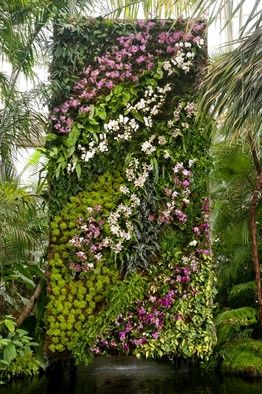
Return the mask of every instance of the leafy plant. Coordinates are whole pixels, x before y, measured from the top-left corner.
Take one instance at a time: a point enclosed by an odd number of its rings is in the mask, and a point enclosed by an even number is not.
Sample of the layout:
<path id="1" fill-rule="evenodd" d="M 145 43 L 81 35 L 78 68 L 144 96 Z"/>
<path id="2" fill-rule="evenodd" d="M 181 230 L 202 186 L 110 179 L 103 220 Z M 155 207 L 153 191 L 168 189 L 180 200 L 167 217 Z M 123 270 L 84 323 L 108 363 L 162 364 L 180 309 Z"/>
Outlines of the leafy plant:
<path id="1" fill-rule="evenodd" d="M 228 304 L 232 307 L 252 306 L 255 307 L 256 305 L 256 291 L 255 282 L 253 281 L 249 281 L 251 282 L 242 283 L 232 286 L 228 296 Z"/>
<path id="2" fill-rule="evenodd" d="M 258 321 L 257 316 L 257 309 L 250 307 L 243 307 L 235 309 L 228 309 L 217 314 L 215 321 L 217 336 L 217 342 L 210 359 L 206 361 L 206 367 L 214 369 L 215 368 L 222 368 L 229 372 L 234 372 L 231 366 L 231 362 L 235 363 L 236 369 L 238 369 L 237 373 L 247 373 L 241 362 L 252 365 L 254 360 L 252 362 L 252 347 L 260 346 L 260 342 L 250 338 L 254 335 L 255 329 Z M 250 346 L 251 344 L 250 351 L 250 361 L 245 351 L 241 354 L 243 349 Z M 235 361 L 233 360 L 236 354 L 240 354 L 239 363 L 237 357 Z"/>
<path id="3" fill-rule="evenodd" d="M 0 184 L 0 217 L 2 225 L 0 231 L 1 240 L 0 242 L 1 250 L 0 254 L 1 292 L 0 299 L 2 303 L 2 313 L 9 313 L 13 307 L 18 311 L 22 308 L 27 301 L 27 297 L 30 297 L 33 290 L 43 276 L 43 269 L 44 263 L 39 267 L 39 262 L 40 256 L 43 255 L 47 239 L 47 221 L 40 211 L 38 198 L 32 195 L 24 188 L 18 186 L 16 182 L 5 182 Z"/>
<path id="4" fill-rule="evenodd" d="M 237 337 L 238 334 L 242 335 L 243 328 L 250 327 L 254 326 L 257 322 L 257 314 L 256 309 L 249 307 L 241 307 L 243 308 L 234 309 L 222 312 L 217 316 L 215 320 L 216 324 L 218 339 L 218 345 L 221 346 L 221 344 L 228 342 L 232 339 Z M 251 335 L 252 331 L 253 330 L 249 331 L 249 335 Z"/>
<path id="5" fill-rule="evenodd" d="M 240 45 L 233 50 L 222 55 L 210 67 L 210 71 L 205 78 L 204 87 L 204 94 L 201 107 L 206 111 L 210 109 L 215 116 L 219 116 L 221 123 L 220 134 L 224 141 L 234 143 L 235 158 L 231 169 L 236 176 L 231 178 L 230 184 L 236 201 L 242 204 L 237 206 L 236 217 L 237 221 L 242 221 L 243 225 L 237 228 L 235 218 L 231 217 L 232 211 L 228 210 L 227 219 L 236 235 L 237 231 L 245 235 L 245 239 L 241 246 L 243 251 L 245 243 L 249 245 L 256 285 L 256 295 L 258 303 L 260 331 L 262 330 L 262 299 L 260 253 L 260 239 L 261 229 L 257 218 L 260 212 L 261 206 L 262 172 L 261 149 L 260 143 L 261 123 L 260 111 L 261 105 L 261 80 L 259 76 L 260 51 L 262 36 L 262 31 L 260 27 L 261 18 L 259 18 L 256 28 L 250 35 L 242 39 Z M 242 177 L 243 183 L 240 188 L 239 182 Z M 239 170 L 235 165 L 239 159 Z M 256 10 L 257 3 L 252 10 Z M 225 179 L 229 175 L 224 173 Z M 225 146 L 225 142 L 219 146 Z M 232 147 L 228 151 L 232 153 Z M 247 282 L 252 278 L 246 278 Z M 242 278 L 241 282 L 246 281 Z"/>
<path id="6" fill-rule="evenodd" d="M 9 379 L 14 376 L 29 376 L 38 372 L 39 368 L 43 365 L 36 357 L 32 349 L 37 345 L 32 339 L 25 330 L 17 328 L 15 323 L 12 317 L 6 316 L 0 323 L 0 378 L 4 380 Z"/>

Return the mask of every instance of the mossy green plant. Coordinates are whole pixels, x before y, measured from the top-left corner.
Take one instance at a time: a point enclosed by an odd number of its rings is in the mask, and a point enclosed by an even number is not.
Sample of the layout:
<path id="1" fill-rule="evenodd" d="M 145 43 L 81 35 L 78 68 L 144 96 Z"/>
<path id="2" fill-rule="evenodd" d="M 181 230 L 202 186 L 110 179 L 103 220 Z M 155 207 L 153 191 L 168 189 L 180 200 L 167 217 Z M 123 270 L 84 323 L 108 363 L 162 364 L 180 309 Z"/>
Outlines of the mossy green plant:
<path id="1" fill-rule="evenodd" d="M 243 338 L 229 342 L 222 347 L 221 352 L 223 359 L 221 366 L 222 370 L 228 373 L 238 374 L 250 377 L 262 377 L 262 341 L 255 340 L 250 338 Z"/>
<path id="2" fill-rule="evenodd" d="M 113 208 L 119 199 L 119 189 L 122 179 L 118 174 L 112 174 L 106 173 L 98 178 L 95 189 L 89 188 L 75 196 L 71 197 L 69 204 L 61 211 L 60 215 L 56 216 L 50 225 L 51 239 L 50 250 L 52 257 L 49 261 L 50 274 L 49 277 L 49 301 L 47 311 L 47 331 L 49 347 L 49 352 L 61 352 L 69 349 L 74 339 L 82 329 L 85 321 L 101 307 L 101 305 L 105 300 L 111 285 L 119 280 L 119 275 L 109 254 L 103 259 L 97 263 L 94 270 L 76 277 L 72 273 L 69 267 L 71 257 L 71 247 L 70 240 L 72 236 L 78 233 L 77 221 L 80 216 L 84 218 L 87 214 L 87 208 L 98 205 L 102 206 L 102 216 L 103 214 L 103 207 L 110 203 Z"/>

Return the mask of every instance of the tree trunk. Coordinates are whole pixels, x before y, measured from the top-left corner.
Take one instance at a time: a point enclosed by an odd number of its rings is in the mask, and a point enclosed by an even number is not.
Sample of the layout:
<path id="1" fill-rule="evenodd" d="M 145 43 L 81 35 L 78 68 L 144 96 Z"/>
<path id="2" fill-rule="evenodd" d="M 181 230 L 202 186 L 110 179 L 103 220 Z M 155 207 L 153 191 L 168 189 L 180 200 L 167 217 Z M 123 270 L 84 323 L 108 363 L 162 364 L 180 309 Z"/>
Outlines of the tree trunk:
<path id="1" fill-rule="evenodd" d="M 25 319 L 30 316 L 39 298 L 42 288 L 41 283 L 39 283 L 30 299 L 19 316 L 16 321 L 18 327 L 21 326 Z"/>
<path id="2" fill-rule="evenodd" d="M 252 256 L 254 267 L 255 273 L 256 291 L 258 306 L 259 313 L 260 335 L 262 334 L 262 296 L 261 275 L 259 258 L 258 249 L 257 232 L 256 217 L 256 210 L 259 199 L 259 195 L 262 189 L 262 170 L 257 175 L 255 187 L 253 191 L 251 200 L 249 214 L 250 212 L 250 224 L 251 240 Z"/>

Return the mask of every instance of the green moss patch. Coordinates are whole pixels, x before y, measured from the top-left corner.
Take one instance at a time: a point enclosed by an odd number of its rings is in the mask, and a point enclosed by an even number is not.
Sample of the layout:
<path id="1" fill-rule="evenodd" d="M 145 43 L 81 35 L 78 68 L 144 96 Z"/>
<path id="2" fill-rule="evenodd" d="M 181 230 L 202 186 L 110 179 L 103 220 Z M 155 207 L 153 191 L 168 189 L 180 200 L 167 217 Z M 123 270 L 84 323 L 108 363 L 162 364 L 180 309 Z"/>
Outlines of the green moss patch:
<path id="1" fill-rule="evenodd" d="M 222 363 L 222 368 L 225 372 L 242 375 L 253 377 L 262 377 L 262 341 L 259 341 L 248 338 L 233 341 L 223 346 L 222 352 L 224 359 Z"/>

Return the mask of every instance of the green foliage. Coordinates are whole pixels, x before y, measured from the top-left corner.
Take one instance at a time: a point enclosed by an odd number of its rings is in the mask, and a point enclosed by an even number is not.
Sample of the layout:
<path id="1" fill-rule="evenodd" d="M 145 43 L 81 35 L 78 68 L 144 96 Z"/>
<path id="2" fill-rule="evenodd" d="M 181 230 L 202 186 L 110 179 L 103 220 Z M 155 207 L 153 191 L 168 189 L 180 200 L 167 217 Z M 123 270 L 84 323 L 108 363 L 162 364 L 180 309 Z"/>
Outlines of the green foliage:
<path id="1" fill-rule="evenodd" d="M 108 334 L 113 327 L 115 319 L 121 314 L 127 313 L 130 309 L 135 301 L 142 299 L 147 292 L 148 288 L 147 283 L 145 278 L 139 274 L 135 273 L 134 274 L 127 276 L 124 280 L 117 284 L 111 286 L 110 291 L 107 298 L 107 302 L 102 310 L 95 316 L 90 317 L 90 318 L 84 326 L 83 330 L 76 340 L 73 344 L 72 349 L 75 358 L 77 362 L 83 362 L 88 365 L 93 359 L 93 355 L 90 348 L 93 345 L 98 334 L 104 336 Z"/>
<path id="2" fill-rule="evenodd" d="M 246 335 L 250 335 L 252 331 L 252 327 L 257 323 L 257 313 L 256 309 L 249 307 L 243 307 L 241 308 L 229 310 L 222 312 L 216 317 L 215 321 L 217 330 L 218 340 L 218 344 L 220 345 L 223 343 L 228 342 L 233 338 L 241 335 L 241 331 L 247 327 L 251 327 L 251 331 L 246 331 Z M 243 336 L 245 335 L 243 332 Z"/>
<path id="3" fill-rule="evenodd" d="M 151 222 L 147 220 L 150 213 L 156 211 L 158 204 L 158 198 L 155 194 L 155 184 L 152 182 L 148 182 L 143 192 L 143 198 L 140 204 L 140 208 L 137 214 L 136 219 L 133 224 L 133 228 L 134 240 L 129 245 L 128 249 L 123 251 L 123 252 L 119 258 L 118 257 L 120 270 L 128 273 L 133 272 L 139 269 L 148 269 L 152 261 L 159 256 L 160 249 L 159 240 L 160 235 L 163 229 L 160 223 Z"/>
<path id="4" fill-rule="evenodd" d="M 236 46 L 232 51 L 228 51 L 224 53 L 214 62 L 209 65 L 209 72 L 204 80 L 203 101 L 203 106 L 207 110 L 211 109 L 212 114 L 225 115 L 223 121 L 225 134 L 232 137 L 241 132 L 242 142 L 247 141 L 251 135 L 255 136 L 259 136 L 261 128 L 261 117 L 259 116 L 261 105 L 261 80 L 257 77 L 260 67 L 260 51 L 262 36 L 261 26 L 258 22 L 253 32 L 241 41 L 240 45 Z M 254 16 L 256 7 L 258 3 L 253 8 L 252 15 Z M 259 142 L 254 145 L 259 152 Z M 243 78 L 240 84 L 239 81 L 240 75 Z"/>
<path id="5" fill-rule="evenodd" d="M 81 182 L 85 176 L 85 167 L 79 156 L 79 151 L 76 147 L 80 144 L 84 144 L 88 142 L 88 138 L 91 134 L 95 135 L 99 133 L 103 132 L 103 124 L 117 113 L 123 111 L 128 102 L 131 105 L 143 90 L 149 79 L 144 79 L 138 88 L 136 88 L 132 85 L 127 83 L 118 85 L 106 96 L 101 96 L 97 99 L 96 104 L 92 106 L 92 110 L 88 117 L 81 114 L 78 115 L 78 121 L 74 123 L 72 130 L 69 135 L 63 137 L 50 133 L 47 137 L 47 142 L 54 146 L 45 153 L 48 158 L 48 164 L 49 174 L 51 174 L 50 181 L 55 178 L 55 182 L 63 176 L 66 176 L 65 171 L 70 160 L 72 160 L 75 166 L 77 179 L 77 182 Z M 119 159 L 123 159 L 123 157 L 118 157 L 114 157 L 116 165 Z M 154 85 L 156 81 L 152 80 Z"/>
<path id="6" fill-rule="evenodd" d="M 77 19 L 55 26 L 54 60 L 51 70 L 53 99 L 50 107 L 56 106 L 53 115 L 53 130 L 49 133 L 46 149 L 50 190 L 50 208 L 49 299 L 47 311 L 49 353 L 71 351 L 78 362 L 89 363 L 99 340 L 116 338 L 115 352 L 128 352 L 119 335 L 117 319 L 132 319 L 136 323 L 138 305 L 146 306 L 148 315 L 159 313 L 155 321 L 135 328 L 135 333 L 130 335 L 130 353 L 140 357 L 176 356 L 208 358 L 216 340 L 212 318 L 212 301 L 214 294 L 214 279 L 209 252 L 207 208 L 202 203 L 207 190 L 210 161 L 209 153 L 211 121 L 204 128 L 196 123 L 197 99 L 196 89 L 205 61 L 205 46 L 196 41 L 184 46 L 196 63 L 189 73 L 177 66 L 171 74 L 165 69 L 166 51 L 153 52 L 159 43 L 158 35 L 169 28 L 184 31 L 186 22 L 180 19 L 174 27 L 173 21 L 151 23 L 147 54 L 153 61 L 146 67 L 138 65 L 145 60 L 144 54 L 139 60 L 130 55 L 131 79 L 113 76 L 109 84 L 113 89 L 105 87 L 107 66 L 100 69 L 101 55 L 111 56 L 118 47 L 111 44 L 124 34 L 139 42 L 141 34 L 135 37 L 130 34 L 144 31 L 138 23 L 114 23 L 110 21 Z M 81 270 L 85 264 L 75 252 L 82 241 L 81 257 L 90 264 L 91 237 L 83 230 L 99 218 L 104 222 L 97 238 L 103 233 L 109 249 L 103 249 L 94 269 Z M 70 96 L 85 106 L 68 109 L 70 128 L 65 128 L 56 123 L 61 111 L 67 111 L 68 104 L 64 103 Z M 78 81 L 82 70 L 93 73 L 91 79 L 98 73 L 92 86 L 95 98 L 88 99 L 89 79 Z M 76 82 L 87 85 L 83 98 L 73 87 Z M 89 213 L 99 205 L 98 215 Z M 152 153 L 145 147 L 152 144 Z M 156 306 L 151 305 L 156 296 Z M 140 339 L 144 346 L 137 345 Z M 93 67 L 85 70 L 86 65 Z"/>
<path id="7" fill-rule="evenodd" d="M 233 308 L 245 306 L 256 306 L 256 288 L 254 280 L 249 282 L 243 283 L 236 285 L 233 286 L 229 294 L 228 300 L 229 306 Z"/>
<path id="8" fill-rule="evenodd" d="M 237 301 L 234 292 L 229 296 L 232 285 L 236 285 L 254 280 L 254 272 L 251 254 L 250 234 L 249 223 L 249 204 L 256 177 L 254 164 L 251 157 L 248 145 L 243 146 L 238 142 L 233 142 L 230 146 L 224 141 L 215 145 L 213 149 L 214 163 L 214 169 L 212 173 L 212 196 L 214 201 L 213 214 L 213 237 L 216 240 L 213 247 L 215 258 L 217 262 L 217 268 L 219 283 L 219 290 L 218 299 L 222 307 L 231 305 L 235 307 L 247 305 L 253 306 L 253 300 L 249 298 L 251 304 L 247 304 L 237 305 Z M 260 239 L 261 227 L 259 221 L 257 225 L 258 237 L 258 242 L 260 245 Z M 258 216 L 261 209 L 261 200 L 257 206 Z"/>
<path id="9" fill-rule="evenodd" d="M 213 323 L 211 304 L 213 297 L 212 279 L 209 270 L 209 261 L 204 259 L 202 263 L 201 276 L 195 273 L 190 282 L 197 294 L 192 294 L 182 285 L 175 285 L 177 301 L 167 310 L 160 306 L 159 300 L 152 308 L 152 302 L 148 300 L 149 295 L 153 294 L 153 298 L 165 296 L 170 288 L 168 284 L 172 281 L 172 270 L 168 271 L 165 264 L 162 271 L 157 270 L 157 278 L 153 272 L 148 277 L 142 277 L 138 274 L 133 274 L 112 288 L 108 301 L 108 305 L 97 315 L 89 319 L 83 331 L 78 337 L 72 348 L 74 356 L 78 362 L 90 363 L 93 357 L 92 349 L 98 349 L 98 337 L 102 343 L 114 342 L 116 346 L 119 334 L 124 328 L 125 324 L 115 324 L 119 321 L 129 322 L 139 320 L 136 316 L 138 309 L 142 307 L 142 314 L 146 308 L 149 312 L 148 316 L 152 316 L 155 310 L 161 311 L 164 321 L 164 327 L 159 332 L 159 337 L 154 338 L 149 322 L 143 328 L 143 337 L 146 338 L 146 343 L 132 350 L 127 350 L 128 354 L 133 354 L 137 357 L 160 358 L 167 355 L 171 358 L 177 355 L 186 358 L 207 358 L 211 352 L 216 341 L 216 336 Z M 135 340 L 141 336 L 135 324 L 129 335 Z M 121 351 L 122 343 L 121 343 L 111 351 Z M 206 286 L 206 293 L 201 292 L 202 286 Z M 177 253 L 175 262 L 179 262 L 179 254 Z M 107 348 L 102 354 L 108 354 Z M 176 329 L 174 329 L 174 319 L 176 323 Z M 194 309 L 194 317 L 191 313 Z M 170 266 L 173 264 L 169 260 Z"/>
<path id="10" fill-rule="evenodd" d="M 36 200 L 23 188 L 18 186 L 16 182 L 10 183 L 11 182 L 0 183 L 0 199 L 1 203 L 0 208 L 0 219 L 2 224 L 0 232 L 0 248 L 1 252 L 0 257 L 0 261 L 1 265 L 5 264 L 8 260 L 9 263 L 26 258 L 28 249 L 37 243 L 37 239 L 34 235 L 34 231 L 30 227 L 30 221 L 36 212 Z"/>
<path id="11" fill-rule="evenodd" d="M 262 342 L 260 341 L 248 338 L 242 339 L 232 341 L 223 346 L 221 352 L 222 358 L 221 368 L 228 373 L 238 374 L 250 377 L 258 377 L 262 376 Z"/>
<path id="12" fill-rule="evenodd" d="M 234 314 L 247 309 L 246 306 L 255 306 L 255 290 L 255 276 L 254 267 L 259 272 L 259 259 L 261 262 L 261 223 L 258 219 L 261 215 L 261 198 L 256 201 L 252 214 L 251 200 L 256 194 L 256 187 L 261 171 L 261 118 L 258 111 L 261 106 L 261 79 L 256 77 L 260 60 L 261 34 L 260 21 L 255 25 L 250 26 L 259 2 L 255 2 L 252 14 L 247 19 L 242 31 L 250 28 L 251 33 L 232 50 L 219 56 L 209 67 L 209 71 L 204 81 L 202 104 L 203 108 L 220 117 L 220 123 L 218 139 L 219 143 L 214 149 L 215 161 L 215 169 L 213 178 L 214 220 L 214 237 L 217 243 L 214 249 L 218 267 L 219 290 L 218 299 L 221 307 L 244 307 L 237 310 L 227 311 Z M 222 321 L 219 328 L 221 340 L 228 341 L 235 337 L 251 336 L 253 329 L 245 327 L 256 322 L 253 309 L 250 316 L 232 320 L 231 324 Z M 253 359 L 250 365 L 250 373 L 257 374 L 252 363 L 257 361 L 248 349 L 242 352 L 235 347 L 231 349 L 228 343 L 232 361 L 228 358 L 224 365 L 228 371 L 247 372 L 249 359 Z M 253 219 L 256 223 L 253 236 L 250 224 Z M 229 19 L 225 25 L 231 21 L 235 11 L 229 12 Z M 235 356 L 239 350 L 239 357 Z M 237 5 L 243 7 L 243 3 Z M 241 84 L 239 78 L 241 74 Z"/>
<path id="13" fill-rule="evenodd" d="M 0 184 L 0 220 L 2 224 L 0 230 L 0 275 L 2 283 L 0 289 L 0 306 L 1 314 L 10 313 L 12 308 L 21 309 L 27 301 L 27 297 L 31 296 L 33 289 L 43 276 L 43 262 L 38 258 L 43 254 L 47 241 L 47 219 L 44 215 L 43 208 L 40 203 L 36 196 L 32 196 L 25 188 L 18 186 L 17 182 L 4 182 Z"/>
<path id="14" fill-rule="evenodd" d="M 80 158 L 80 153 L 76 146 L 80 144 L 87 145 L 90 134 L 103 133 L 103 124 L 114 115 L 119 115 L 127 102 L 132 104 L 133 100 L 139 97 L 147 85 L 155 87 L 161 78 L 159 69 L 145 73 L 139 80 L 139 84 L 120 83 L 106 96 L 102 93 L 91 107 L 90 114 L 78 114 L 74 122 L 73 135 L 81 130 L 81 134 L 75 145 L 67 146 L 67 139 L 71 140 L 71 137 L 50 132 L 47 138 L 46 153 L 48 160 L 48 176 L 51 193 L 49 197 L 51 217 L 58 213 L 67 202 L 66 196 L 75 194 L 84 189 L 86 184 L 95 181 L 92 174 L 100 174 L 104 171 L 109 171 L 111 166 L 123 168 L 125 156 L 132 146 L 128 144 L 121 145 L 116 143 L 103 160 L 103 155 L 99 155 L 99 164 L 84 163 Z M 117 37 L 134 33 L 139 30 L 136 23 L 127 21 L 123 23 L 100 19 L 89 19 L 78 17 L 73 19 L 63 16 L 55 27 L 53 55 L 53 60 L 51 68 L 51 75 L 52 101 L 49 106 L 53 108 L 67 99 L 72 93 L 74 84 L 79 80 L 79 76 L 87 65 L 95 66 L 96 56 L 103 55 L 112 49 L 112 42 L 116 42 Z M 197 79 L 201 73 L 201 68 L 205 60 L 205 51 L 201 51 L 196 61 L 196 67 L 192 71 L 192 75 L 181 73 L 174 86 L 174 91 L 169 102 L 167 112 L 172 110 L 180 97 L 190 97 L 191 101 L 195 95 L 194 88 Z M 195 156 L 205 143 L 201 141 L 199 133 L 194 133 L 198 142 L 194 143 L 192 138 L 185 156 Z M 185 22 L 177 21 L 175 27 L 172 21 L 166 21 L 165 29 L 174 28 L 185 30 Z M 67 168 L 69 161 L 75 166 L 76 172 L 68 173 Z M 163 28 L 158 22 L 153 34 L 157 35 Z M 201 138 L 205 140 L 210 132 L 206 132 Z M 164 121 L 156 129 L 162 130 Z"/>
<path id="15" fill-rule="evenodd" d="M 51 67 L 51 72 L 53 100 L 52 107 L 53 107 L 68 97 L 71 91 L 73 85 L 79 78 L 79 76 L 86 65 L 94 63 L 94 58 L 102 53 L 106 53 L 108 49 L 112 47 L 112 44 L 119 35 L 129 33 L 134 31 L 134 25 L 125 21 L 124 23 L 118 22 L 115 23 L 110 20 L 100 18 L 92 19 L 81 17 L 71 18 L 65 14 L 60 16 L 58 22 L 55 26 L 55 31 L 53 47 L 53 61 Z"/>
<path id="16" fill-rule="evenodd" d="M 98 263 L 95 272 L 88 275 L 88 277 L 75 281 L 72 277 L 59 274 L 51 274 L 52 295 L 49 297 L 47 322 L 48 326 L 47 334 L 50 338 L 49 345 L 49 349 L 52 353 L 56 351 L 60 352 L 71 348 L 73 339 L 82 331 L 84 322 L 99 309 L 105 300 L 111 284 L 115 282 L 118 278 L 118 274 L 113 268 L 109 269 L 104 263 Z M 60 260 L 52 260 L 52 271 L 62 265 Z M 64 280 L 67 279 L 67 284 Z"/>
<path id="17" fill-rule="evenodd" d="M 203 322 L 199 326 L 195 325 L 191 325 L 182 321 L 176 321 L 176 330 L 169 328 L 163 331 L 158 340 L 153 340 L 142 347 L 136 349 L 135 352 L 136 357 L 154 358 L 158 359 L 166 355 L 172 358 L 176 356 L 179 356 L 183 358 L 200 359 L 207 359 L 211 353 L 216 343 L 216 336 L 213 327 L 212 317 L 203 316 Z"/>
<path id="18" fill-rule="evenodd" d="M 213 322 L 212 307 L 212 301 L 214 297 L 214 278 L 210 270 L 210 263 L 209 258 L 205 257 L 198 262 L 201 266 L 201 273 L 192 274 L 190 284 L 194 290 L 193 295 L 189 290 L 185 290 L 185 285 L 176 283 L 175 285 L 177 300 L 166 315 L 165 320 L 165 328 L 160 333 L 159 339 L 155 340 L 151 340 L 144 346 L 136 349 L 135 353 L 137 357 L 145 357 L 160 358 L 167 354 L 171 358 L 178 355 L 184 358 L 193 358 L 208 359 L 217 340 Z M 157 289 L 159 281 L 163 283 L 160 290 L 164 293 L 169 287 L 163 284 L 172 281 L 172 277 L 173 267 L 177 267 L 181 260 L 182 251 L 177 248 L 174 249 L 170 248 L 168 253 L 163 253 L 163 259 L 167 261 L 162 262 L 162 266 L 157 273 L 152 269 L 152 276 L 149 288 Z M 205 292 L 201 291 L 205 286 Z M 174 318 L 176 321 L 174 330 Z M 193 316 L 191 311 L 194 311 Z"/>
<path id="19" fill-rule="evenodd" d="M 36 357 L 33 351 L 33 347 L 37 345 L 28 335 L 28 333 L 24 330 L 16 328 L 16 325 L 12 317 L 6 316 L 0 323 L 0 379 L 5 380 L 15 376 L 29 376 L 37 373 L 41 365 L 41 363 Z"/>

